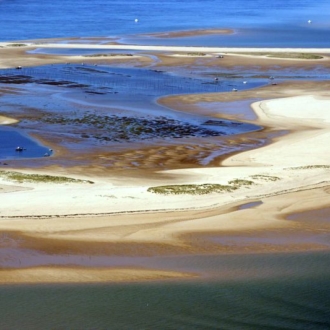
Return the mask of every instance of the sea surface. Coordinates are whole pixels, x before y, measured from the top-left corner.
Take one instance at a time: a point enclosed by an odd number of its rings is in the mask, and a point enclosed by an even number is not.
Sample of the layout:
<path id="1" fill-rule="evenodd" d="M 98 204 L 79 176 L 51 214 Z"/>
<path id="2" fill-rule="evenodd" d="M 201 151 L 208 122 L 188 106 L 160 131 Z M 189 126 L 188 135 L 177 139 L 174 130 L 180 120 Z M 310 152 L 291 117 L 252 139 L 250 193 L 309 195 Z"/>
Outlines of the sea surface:
<path id="1" fill-rule="evenodd" d="M 271 1 L 259 0 L 193 0 L 189 1 L 181 0 L 156 1 L 152 0 L 125 1 L 115 0 L 59 0 L 55 1 L 23 0 L 0 0 L 0 41 L 46 38 L 67 37 L 106 36 L 123 36 L 156 32 L 210 28 L 232 28 L 239 32 L 233 36 L 221 37 L 217 36 L 199 38 L 196 42 L 191 37 L 181 43 L 192 43 L 222 46 L 230 45 L 243 46 L 252 46 L 261 45 L 268 46 L 329 47 L 330 37 L 329 31 L 330 25 L 329 17 L 330 5 L 329 0 L 275 0 Z M 310 19 L 312 24 L 307 24 Z M 148 39 L 143 40 L 148 44 Z M 162 44 L 167 41 L 162 39 Z"/>
<path id="2" fill-rule="evenodd" d="M 262 254 L 254 256 L 202 257 L 179 259 L 178 264 L 186 270 L 198 268 L 214 275 L 197 281 L 136 284 L 0 286 L 0 329 L 200 329 L 277 330 L 281 329 L 314 330 L 330 330 L 330 255 L 327 251 L 303 254 Z M 119 37 L 121 41 L 150 44 L 170 43 L 187 45 L 297 47 L 330 47 L 330 0 L 254 0 L 171 0 L 167 1 L 71 0 L 44 1 L 36 0 L 0 0 L 0 41 L 48 38 L 59 38 L 96 36 Z M 204 28 L 234 28 L 234 35 L 191 38 L 179 38 L 175 41 L 141 36 L 141 34 Z M 239 274 L 236 279 L 226 279 L 221 272 L 229 269 Z M 163 263 L 160 258 L 158 266 Z"/>
<path id="3" fill-rule="evenodd" d="M 330 329 L 329 307 L 330 295 L 330 253 L 318 252 L 317 253 L 237 255 L 223 256 L 203 256 L 159 258 L 158 266 L 169 266 L 185 270 L 212 272 L 214 277 L 191 281 L 118 284 L 56 285 L 0 286 L 0 328 L 4 329 L 59 330 L 66 329 L 89 330 L 94 329 L 129 330 L 133 329 L 144 330 L 162 329 L 167 330 L 189 330 L 193 329 L 210 330 L 214 329 L 229 330 L 326 330 Z"/>

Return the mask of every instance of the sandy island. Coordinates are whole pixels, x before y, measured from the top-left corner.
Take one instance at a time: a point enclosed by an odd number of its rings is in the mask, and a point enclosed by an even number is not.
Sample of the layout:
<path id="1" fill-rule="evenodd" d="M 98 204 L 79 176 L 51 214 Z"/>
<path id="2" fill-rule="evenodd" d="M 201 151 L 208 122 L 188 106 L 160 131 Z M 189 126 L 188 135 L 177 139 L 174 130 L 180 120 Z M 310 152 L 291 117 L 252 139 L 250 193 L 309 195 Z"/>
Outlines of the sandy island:
<path id="1" fill-rule="evenodd" d="M 227 117 L 220 111 L 223 103 L 237 100 L 262 99 L 251 103 L 256 119 L 246 120 L 265 127 L 265 134 L 275 134 L 271 142 L 259 148 L 235 154 L 218 161 L 217 166 L 160 171 L 149 176 L 145 172 L 132 178 L 112 173 L 103 175 L 82 171 L 78 176 L 76 171 L 55 167 L 42 170 L 1 168 L 1 170 L 67 176 L 82 180 L 81 182 L 56 184 L 52 183 L 16 182 L 4 176 L 0 177 L 0 192 L 1 200 L 0 215 L 1 245 L 0 264 L 2 268 L 0 283 L 129 281 L 196 277 L 196 273 L 185 273 L 181 271 L 153 269 L 152 262 L 148 268 L 139 269 L 129 264 L 119 267 L 111 263 L 111 257 L 140 257 L 191 254 L 278 252 L 316 250 L 326 250 L 330 247 L 323 241 L 312 239 L 317 233 L 329 234 L 329 223 L 289 221 L 287 216 L 310 210 L 324 208 L 330 204 L 330 158 L 327 145 L 330 137 L 330 84 L 326 82 L 289 82 L 238 93 L 220 93 L 166 97 L 160 100 L 161 104 L 182 111 L 198 112 L 216 117 Z M 164 195 L 151 192 L 147 188 L 161 185 L 206 184 L 230 185 L 237 185 L 237 189 L 203 195 Z M 257 238 L 247 245 L 233 239 L 230 245 L 220 239 L 234 237 L 238 234 Z M 36 64 L 44 57 L 46 61 L 63 62 L 64 58 L 53 56 L 28 55 L 34 57 L 30 64 Z M 275 241 L 260 240 L 265 233 L 286 239 L 283 245 Z M 9 62 L 9 58 L 0 62 L 3 66 L 18 65 L 19 56 Z M 86 256 L 94 258 L 101 256 L 105 258 L 95 265 Z M 0 124 L 12 124 L 9 118 L 0 117 Z M 218 236 L 218 242 L 210 240 L 211 236 Z M 17 55 L 23 55 L 20 50 L 15 50 Z"/>

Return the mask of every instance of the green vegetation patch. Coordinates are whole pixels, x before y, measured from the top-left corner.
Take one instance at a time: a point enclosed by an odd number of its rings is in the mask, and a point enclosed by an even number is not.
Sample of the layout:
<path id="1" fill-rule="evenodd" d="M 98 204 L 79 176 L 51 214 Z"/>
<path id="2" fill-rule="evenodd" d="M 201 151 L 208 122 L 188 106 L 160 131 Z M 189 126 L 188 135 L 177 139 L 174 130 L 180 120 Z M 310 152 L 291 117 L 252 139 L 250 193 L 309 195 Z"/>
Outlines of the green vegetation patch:
<path id="1" fill-rule="evenodd" d="M 235 179 L 228 182 L 228 185 L 216 184 L 197 184 L 175 185 L 171 185 L 152 187 L 148 188 L 147 192 L 150 192 L 167 195 L 172 194 L 182 194 L 201 195 L 213 193 L 231 192 L 236 190 L 243 186 L 249 186 L 254 184 L 254 182 L 250 180 L 239 179 Z"/>
<path id="2" fill-rule="evenodd" d="M 207 54 L 206 53 L 198 52 L 191 52 L 187 53 L 187 55 L 192 56 L 206 56 Z"/>
<path id="3" fill-rule="evenodd" d="M 267 57 L 280 58 L 299 59 L 321 59 L 324 57 L 319 55 L 307 53 L 270 53 L 272 54 L 268 54 Z"/>
<path id="4" fill-rule="evenodd" d="M 242 186 L 246 186 L 253 185 L 254 183 L 254 182 L 250 180 L 249 180 L 236 179 L 232 180 L 228 182 L 230 185 L 234 185 L 236 187 Z"/>
<path id="5" fill-rule="evenodd" d="M 201 195 L 213 193 L 231 192 L 239 188 L 235 186 L 216 184 L 199 184 L 201 185 L 193 184 L 188 184 L 186 185 L 171 185 L 152 187 L 148 188 L 148 192 L 150 192 L 167 195 L 172 194 L 182 194 Z"/>
<path id="6" fill-rule="evenodd" d="M 313 60 L 317 59 L 321 59 L 324 57 L 323 56 L 310 53 L 291 53 L 283 52 L 270 53 L 260 52 L 240 52 L 239 54 L 245 55 L 260 56 L 264 56 L 272 58 L 292 59 L 309 59 Z"/>
<path id="7" fill-rule="evenodd" d="M 291 167 L 287 169 L 292 170 L 298 169 L 296 170 L 304 169 L 302 170 L 307 169 L 330 169 L 330 165 L 305 165 L 307 166 Z"/>
<path id="8" fill-rule="evenodd" d="M 12 171 L 0 171 L 0 177 L 4 179 L 21 183 L 25 182 L 48 183 L 87 183 L 91 184 L 95 183 L 93 181 L 76 179 L 66 177 L 58 176 L 45 175 L 35 174 L 28 174 Z"/>
<path id="9" fill-rule="evenodd" d="M 280 178 L 275 176 L 261 175 L 253 175 L 250 177 L 256 180 L 274 181 L 276 181 L 280 180 Z"/>

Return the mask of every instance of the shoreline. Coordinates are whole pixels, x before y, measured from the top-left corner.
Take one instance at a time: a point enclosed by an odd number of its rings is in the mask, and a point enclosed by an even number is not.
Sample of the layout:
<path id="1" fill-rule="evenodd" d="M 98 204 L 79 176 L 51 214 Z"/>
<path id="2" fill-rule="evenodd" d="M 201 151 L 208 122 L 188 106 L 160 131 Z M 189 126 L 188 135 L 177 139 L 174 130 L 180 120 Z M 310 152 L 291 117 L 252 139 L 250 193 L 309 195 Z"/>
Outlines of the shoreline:
<path id="1" fill-rule="evenodd" d="M 136 50 L 156 51 L 183 52 L 191 51 L 196 52 L 221 53 L 246 53 L 244 52 L 258 53 L 322 53 L 330 54 L 330 48 L 303 48 L 299 47 L 295 48 L 270 48 L 265 47 L 261 48 L 245 47 L 213 47 L 191 46 L 165 46 L 133 45 L 128 45 L 124 44 L 116 45 L 79 44 L 69 43 L 71 44 L 47 43 L 26 43 L 24 46 L 18 48 L 22 49 L 26 47 L 49 48 L 55 48 L 59 49 L 63 48 L 78 49 L 91 49 Z M 17 49 L 17 47 L 11 47 L 9 42 L 0 42 L 0 46 L 4 47 Z"/>
<path id="2" fill-rule="evenodd" d="M 71 176 L 75 178 L 92 180 L 95 184 L 70 183 L 58 184 L 31 182 L 16 183 L 0 177 L 0 190 L 3 206 L 0 211 L 0 231 L 20 245 L 13 248 L 12 259 L 20 258 L 22 249 L 27 249 L 27 257 L 34 253 L 42 253 L 46 255 L 99 255 L 101 250 L 109 257 L 113 255 L 138 257 L 150 254 L 162 255 L 248 253 L 277 251 L 283 253 L 289 251 L 330 250 L 328 246 L 311 237 L 319 230 L 329 234 L 328 224 L 322 224 L 314 228 L 312 224 L 286 220 L 288 215 L 329 206 L 330 181 L 327 180 L 330 163 L 326 147 L 330 132 L 330 116 L 326 111 L 330 106 L 329 82 L 287 83 L 234 93 L 218 93 L 169 96 L 161 99 L 160 103 L 178 111 L 205 112 L 215 117 L 226 117 L 221 111 L 222 104 L 237 100 L 262 99 L 251 105 L 257 118 L 244 121 L 267 127 L 269 132 L 288 131 L 286 135 L 274 137 L 270 144 L 251 150 L 236 153 L 220 161 L 217 166 L 160 171 L 152 177 L 146 177 L 143 172 L 132 179 L 129 175 L 123 177 L 115 173 L 102 177 L 80 169 L 81 175 L 56 167 L 45 169 L 12 169 L 19 172 Z M 151 186 L 192 184 L 199 185 L 205 183 L 227 185 L 236 189 L 205 195 L 159 195 L 147 191 Z M 288 231 L 292 234 L 282 244 L 267 240 L 259 242 L 257 238 L 245 246 L 234 241 L 233 245 L 227 244 L 225 238 L 255 232 L 256 236 L 271 233 L 278 238 Z M 36 270 L 35 282 L 43 282 L 53 268 L 48 266 L 37 275 L 38 265 L 34 269 L 17 267 L 21 283 L 30 283 L 35 275 L 29 275 L 30 271 Z M 157 272 L 152 274 L 147 271 L 137 276 L 139 281 L 167 277 L 172 278 L 190 276 L 186 274 Z M 69 282 L 75 282 L 76 276 L 71 268 L 57 266 L 58 276 L 65 273 Z M 97 277 L 96 273 L 86 268 L 86 278 Z M 116 277 L 109 269 L 105 282 Z M 82 215 L 90 208 L 90 204 L 98 212 Z M 127 272 L 127 282 L 134 274 L 134 268 Z M 220 110 L 208 108 L 206 104 L 217 104 Z M 244 205 L 261 201 L 261 204 L 240 208 Z M 210 233 L 214 233 L 218 241 L 209 240 Z M 3 274 L 13 274 L 15 270 L 5 269 Z M 247 137 L 243 135 L 238 137 L 242 142 Z M 7 122 L 7 118 L 0 117 L 0 121 Z M 174 152 L 167 157 L 175 157 Z"/>

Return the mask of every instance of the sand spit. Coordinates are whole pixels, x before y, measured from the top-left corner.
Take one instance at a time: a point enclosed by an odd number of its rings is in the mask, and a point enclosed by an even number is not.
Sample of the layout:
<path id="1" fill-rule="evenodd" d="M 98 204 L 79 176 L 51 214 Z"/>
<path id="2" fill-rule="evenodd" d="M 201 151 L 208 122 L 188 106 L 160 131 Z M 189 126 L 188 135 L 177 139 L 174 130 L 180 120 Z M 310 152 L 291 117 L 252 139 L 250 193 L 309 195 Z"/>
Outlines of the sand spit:
<path id="1" fill-rule="evenodd" d="M 40 267 L 12 270 L 1 270 L 0 275 L 0 284 L 12 285 L 15 284 L 49 283 L 84 283 L 121 282 L 139 282 L 144 281 L 181 279 L 194 278 L 193 274 L 156 270 L 151 270 L 119 268 L 113 269 L 96 268 L 90 269 L 83 268 Z"/>
<path id="2" fill-rule="evenodd" d="M 147 56 L 139 55 L 129 53 L 117 54 L 119 53 L 105 54 L 108 56 L 102 56 L 103 54 L 96 56 L 72 55 L 73 56 L 65 55 L 54 55 L 50 54 L 28 53 L 39 48 L 46 48 L 45 44 L 38 43 L 27 43 L 22 46 L 14 47 L 7 44 L 0 43 L 0 68 L 4 69 L 9 68 L 27 67 L 51 64 L 74 63 L 78 63 L 105 64 L 125 63 L 133 65 L 147 65 L 151 63 L 151 59 Z M 108 45 L 100 48 L 103 49 L 108 49 Z M 82 44 L 79 48 L 85 48 Z M 54 45 L 60 45 L 59 43 Z"/>
<path id="3" fill-rule="evenodd" d="M 7 117 L 3 116 L 0 115 L 0 125 L 8 125 L 13 124 L 18 122 L 18 121 L 12 118 Z"/>

